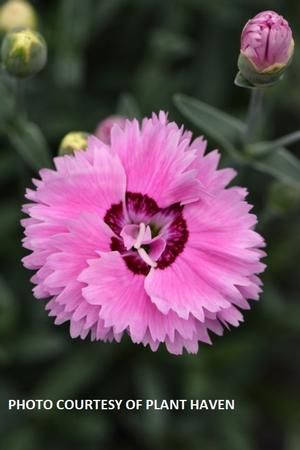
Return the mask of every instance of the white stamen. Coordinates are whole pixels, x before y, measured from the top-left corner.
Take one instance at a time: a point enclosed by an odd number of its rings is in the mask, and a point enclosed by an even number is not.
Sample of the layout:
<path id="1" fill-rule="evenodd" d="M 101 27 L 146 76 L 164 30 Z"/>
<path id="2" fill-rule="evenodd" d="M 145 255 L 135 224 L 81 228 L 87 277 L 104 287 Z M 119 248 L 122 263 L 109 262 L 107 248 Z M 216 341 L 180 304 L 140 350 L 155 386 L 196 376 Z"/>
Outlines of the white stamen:
<path id="1" fill-rule="evenodd" d="M 149 255 L 147 253 L 143 248 L 139 248 L 138 251 L 138 253 L 141 258 L 145 263 L 154 268 L 157 266 L 157 263 L 151 259 Z"/>
<path id="2" fill-rule="evenodd" d="M 145 224 L 142 221 L 139 226 L 140 227 L 139 230 L 138 235 L 134 244 L 134 248 L 138 250 L 141 246 L 145 234 L 146 228 Z"/>

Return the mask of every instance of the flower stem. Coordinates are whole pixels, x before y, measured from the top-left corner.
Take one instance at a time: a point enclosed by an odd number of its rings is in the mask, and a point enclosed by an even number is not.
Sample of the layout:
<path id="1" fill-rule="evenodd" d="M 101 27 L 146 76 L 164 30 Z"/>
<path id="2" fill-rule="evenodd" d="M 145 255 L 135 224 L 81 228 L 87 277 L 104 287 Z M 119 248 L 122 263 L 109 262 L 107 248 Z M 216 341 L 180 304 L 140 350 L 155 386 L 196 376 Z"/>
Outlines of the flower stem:
<path id="1" fill-rule="evenodd" d="M 258 126 L 261 118 L 263 98 L 263 89 L 257 88 L 251 90 L 251 95 L 246 125 L 247 123 L 244 141 L 245 145 L 252 143 L 254 139 L 257 132 Z"/>

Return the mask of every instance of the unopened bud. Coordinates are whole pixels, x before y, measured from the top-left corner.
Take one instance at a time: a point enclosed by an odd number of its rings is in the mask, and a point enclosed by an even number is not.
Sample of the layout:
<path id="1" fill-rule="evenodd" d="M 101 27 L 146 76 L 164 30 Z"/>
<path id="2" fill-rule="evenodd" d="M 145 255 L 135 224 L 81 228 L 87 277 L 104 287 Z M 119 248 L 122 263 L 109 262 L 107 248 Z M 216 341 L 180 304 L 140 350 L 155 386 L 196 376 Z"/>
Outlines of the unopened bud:
<path id="1" fill-rule="evenodd" d="M 45 40 L 38 32 L 28 29 L 19 29 L 17 30 L 13 30 L 6 34 L 2 43 L 1 54 L 2 62 L 7 72 L 16 77 L 21 78 L 25 78 L 34 75 L 43 69 L 47 60 L 47 46 Z"/>
<path id="2" fill-rule="evenodd" d="M 113 125 L 117 125 L 122 129 L 124 128 L 126 120 L 126 118 L 121 116 L 115 115 L 111 115 L 113 116 L 108 116 L 107 118 L 100 122 L 95 132 L 95 136 L 99 138 L 104 143 L 109 145 L 111 142 L 111 132 Z"/>
<path id="3" fill-rule="evenodd" d="M 59 154 L 60 156 L 68 154 L 72 154 L 77 150 L 85 150 L 87 147 L 88 140 L 89 134 L 85 132 L 70 132 L 63 138 L 60 144 L 59 149 Z"/>
<path id="4" fill-rule="evenodd" d="M 272 11 L 263 11 L 247 22 L 242 32 L 241 41 L 241 48 L 238 63 L 240 74 L 249 84 L 255 87 L 261 87 L 273 85 L 281 79 L 284 72 L 291 61 L 294 50 L 294 42 L 291 29 L 288 23 L 283 17 Z"/>

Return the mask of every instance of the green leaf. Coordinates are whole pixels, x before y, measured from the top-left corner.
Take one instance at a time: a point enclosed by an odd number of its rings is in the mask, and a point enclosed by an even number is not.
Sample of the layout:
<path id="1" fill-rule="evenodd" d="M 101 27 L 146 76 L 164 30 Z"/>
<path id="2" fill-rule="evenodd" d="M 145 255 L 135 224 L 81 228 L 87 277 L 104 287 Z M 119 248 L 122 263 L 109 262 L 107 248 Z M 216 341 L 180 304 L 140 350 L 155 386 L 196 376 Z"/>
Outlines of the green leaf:
<path id="1" fill-rule="evenodd" d="M 61 336 L 55 333 L 52 334 L 48 332 L 47 333 L 43 332 L 35 333 L 37 332 L 33 331 L 22 334 L 19 339 L 14 342 L 12 348 L 14 353 L 16 357 L 19 362 L 24 362 L 31 363 L 48 359 L 58 355 L 66 348 L 66 343 Z"/>
<path id="2" fill-rule="evenodd" d="M 284 185 L 278 181 L 274 181 L 268 190 L 267 204 L 269 208 L 265 209 L 272 214 L 284 214 L 292 211 L 298 208 L 300 199 L 300 187 L 296 188 L 295 186 L 288 185 Z"/>
<path id="3" fill-rule="evenodd" d="M 267 173 L 273 176 L 284 183 L 300 188 L 300 162 L 294 155 L 284 148 L 281 148 L 277 151 L 272 152 L 274 153 L 269 153 L 261 159 L 250 162 L 251 165 L 262 172 Z"/>
<path id="4" fill-rule="evenodd" d="M 255 86 L 254 86 L 245 79 L 241 73 L 242 72 L 238 72 L 235 78 L 234 83 L 237 86 L 243 88 L 251 89 L 255 89 Z"/>
<path id="5" fill-rule="evenodd" d="M 287 427 L 287 450 L 298 450 L 300 447 L 300 432 L 298 424 L 289 423 Z"/>
<path id="6" fill-rule="evenodd" d="M 181 113 L 195 125 L 213 138 L 233 156 L 238 159 L 243 158 L 235 148 L 235 143 L 241 141 L 246 128 L 243 122 L 209 105 L 198 100 L 178 93 L 174 98 L 175 104 Z"/>
<path id="7" fill-rule="evenodd" d="M 46 140 L 41 130 L 36 124 L 22 120 L 13 125 L 6 125 L 6 132 L 11 143 L 16 150 L 30 167 L 36 170 L 38 170 L 44 167 L 50 167 L 51 163 L 50 154 Z"/>
<path id="8" fill-rule="evenodd" d="M 191 54 L 192 50 L 192 44 L 187 36 L 183 35 L 163 29 L 160 29 L 153 32 L 150 38 L 150 42 L 153 49 L 160 57 L 167 59 L 179 59 L 187 56 Z"/>
<path id="9" fill-rule="evenodd" d="M 264 155 L 267 153 L 297 142 L 300 141 L 300 130 L 294 132 L 284 136 L 272 141 L 264 141 L 256 143 L 250 146 L 247 150 L 251 155 L 255 156 L 259 156 Z"/>

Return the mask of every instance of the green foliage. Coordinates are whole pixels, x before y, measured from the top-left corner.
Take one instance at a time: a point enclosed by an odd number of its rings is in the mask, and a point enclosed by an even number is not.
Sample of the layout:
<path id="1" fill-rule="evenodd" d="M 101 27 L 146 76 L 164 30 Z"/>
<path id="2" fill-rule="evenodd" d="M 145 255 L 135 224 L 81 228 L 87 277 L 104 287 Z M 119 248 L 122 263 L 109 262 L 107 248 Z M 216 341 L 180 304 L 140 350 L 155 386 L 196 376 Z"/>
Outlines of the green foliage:
<path id="1" fill-rule="evenodd" d="M 39 127 L 34 123 L 20 119 L 17 123 L 15 122 L 12 126 L 8 125 L 6 127 L 7 136 L 12 145 L 29 166 L 36 170 L 44 167 L 49 167 L 51 164 L 48 146 L 44 136 Z"/>
<path id="2" fill-rule="evenodd" d="M 268 173 L 272 175 L 276 178 L 284 183 L 300 188 L 300 162 L 298 158 L 284 148 L 280 148 L 272 152 L 268 153 L 264 156 L 252 162 L 253 166 L 264 173 Z"/>
<path id="3" fill-rule="evenodd" d="M 251 145 L 251 147 L 249 150 L 251 154 L 258 156 L 273 152 L 273 150 L 277 150 L 281 147 L 289 145 L 296 143 L 300 141 L 300 131 L 295 131 L 297 132 L 294 132 L 272 141 L 260 142 Z"/>
<path id="4" fill-rule="evenodd" d="M 177 93 L 174 98 L 175 104 L 181 113 L 188 119 L 198 128 L 206 134 L 212 137 L 219 146 L 227 151 L 234 161 L 244 164 L 248 164 L 264 173 L 272 175 L 278 180 L 282 182 L 296 187 L 300 187 L 300 160 L 282 146 L 292 144 L 300 140 L 300 132 L 294 132 L 273 141 L 265 142 L 259 142 L 246 147 L 245 151 L 237 150 L 244 145 L 246 129 L 246 125 L 242 122 L 234 117 L 218 109 L 200 101 Z"/>

